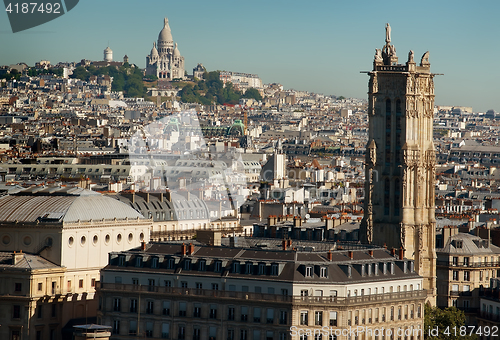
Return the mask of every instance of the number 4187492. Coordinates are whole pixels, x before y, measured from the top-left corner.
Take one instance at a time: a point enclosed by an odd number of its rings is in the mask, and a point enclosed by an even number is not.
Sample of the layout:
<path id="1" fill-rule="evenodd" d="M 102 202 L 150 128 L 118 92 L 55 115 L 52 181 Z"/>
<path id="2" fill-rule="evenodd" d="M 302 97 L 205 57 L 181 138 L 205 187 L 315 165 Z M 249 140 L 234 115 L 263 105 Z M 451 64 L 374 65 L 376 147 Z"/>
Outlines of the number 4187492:
<path id="1" fill-rule="evenodd" d="M 24 14 L 33 13 L 45 13 L 49 14 L 51 13 L 58 14 L 62 13 L 60 11 L 61 7 L 60 3 L 13 3 L 15 4 L 9 3 L 6 8 L 6 12 L 11 13 L 19 14 L 20 13 Z"/>

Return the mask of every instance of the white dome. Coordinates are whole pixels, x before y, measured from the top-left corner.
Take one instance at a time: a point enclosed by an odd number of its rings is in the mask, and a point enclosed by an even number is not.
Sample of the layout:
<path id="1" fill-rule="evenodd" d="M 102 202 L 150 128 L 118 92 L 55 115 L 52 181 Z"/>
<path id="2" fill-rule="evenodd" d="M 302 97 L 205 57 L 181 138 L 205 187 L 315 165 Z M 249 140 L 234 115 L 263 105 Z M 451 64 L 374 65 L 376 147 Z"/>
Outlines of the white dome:
<path id="1" fill-rule="evenodd" d="M 177 47 L 177 43 L 175 43 L 174 56 L 180 57 L 181 56 L 180 52 Z"/>
<path id="2" fill-rule="evenodd" d="M 160 32 L 158 38 L 158 43 L 160 46 L 160 42 L 173 42 L 173 40 L 170 28 L 168 23 L 168 19 L 166 17 L 164 20 L 164 26 L 162 30 Z"/>
<path id="3" fill-rule="evenodd" d="M 154 44 L 153 42 L 153 47 L 150 54 L 151 58 L 158 58 L 159 56 L 156 46 L 155 42 Z"/>

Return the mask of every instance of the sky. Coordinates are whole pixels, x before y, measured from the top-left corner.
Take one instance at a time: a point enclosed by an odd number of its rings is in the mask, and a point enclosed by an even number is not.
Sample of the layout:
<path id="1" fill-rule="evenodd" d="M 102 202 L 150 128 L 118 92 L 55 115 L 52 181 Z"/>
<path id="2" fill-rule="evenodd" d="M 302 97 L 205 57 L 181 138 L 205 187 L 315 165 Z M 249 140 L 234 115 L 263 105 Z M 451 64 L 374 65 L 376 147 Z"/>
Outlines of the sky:
<path id="1" fill-rule="evenodd" d="M 443 0 L 397 1 L 388 0 L 381 2 L 370 0 L 335 1 L 255 0 L 250 1 L 230 0 L 193 1 L 151 0 L 81 0 L 75 8 L 62 16 L 42 25 L 22 32 L 12 33 L 6 12 L 0 13 L 0 66 L 24 62 L 31 66 L 39 60 L 49 60 L 54 64 L 60 61 L 103 60 L 103 49 L 108 45 L 113 51 L 113 59 L 120 61 L 126 53 L 130 62 L 144 69 L 145 59 L 163 26 L 163 18 L 168 17 L 174 41 L 185 58 L 186 71 L 190 74 L 197 63 L 202 63 L 208 71 L 221 70 L 258 74 L 264 83 L 280 83 L 286 88 L 333 95 L 367 99 L 368 76 L 360 71 L 371 71 L 375 48 L 382 48 L 385 43 L 385 23 L 390 23 L 392 29 L 391 42 L 396 48 L 400 63 L 405 63 L 410 49 L 414 51 L 417 63 L 426 51 L 430 51 L 431 72 L 441 75 L 435 77 L 435 105 L 472 106 L 477 113 L 492 109 L 500 112 L 500 66 L 498 62 L 500 54 L 500 1 L 447 1 Z"/>

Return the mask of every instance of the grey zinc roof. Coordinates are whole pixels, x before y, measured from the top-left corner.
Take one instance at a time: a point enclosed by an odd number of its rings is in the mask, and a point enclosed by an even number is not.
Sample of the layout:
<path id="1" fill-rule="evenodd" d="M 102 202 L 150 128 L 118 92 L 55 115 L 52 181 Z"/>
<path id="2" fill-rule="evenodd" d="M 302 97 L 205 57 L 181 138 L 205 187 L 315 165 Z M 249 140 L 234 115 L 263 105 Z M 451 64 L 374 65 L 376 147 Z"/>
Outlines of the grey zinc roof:
<path id="1" fill-rule="evenodd" d="M 500 248 L 496 246 L 489 243 L 487 247 L 477 245 L 484 245 L 484 240 L 478 236 L 473 235 L 459 232 L 459 233 L 454 235 L 450 237 L 446 244 L 443 248 L 437 248 L 436 251 L 438 253 L 461 254 L 473 255 L 484 254 L 500 254 Z M 455 245 L 457 240 L 462 240 L 462 247 L 458 249 Z"/>
<path id="2" fill-rule="evenodd" d="M 13 252 L 0 252 L 0 268 L 38 269 L 60 268 L 60 267 L 38 255 L 35 255 L 23 253 L 18 255 L 19 258 L 16 264 L 13 264 Z"/>
<path id="3" fill-rule="evenodd" d="M 133 209 L 125 204 L 113 199 L 91 191 L 78 188 L 74 190 L 64 187 L 62 188 L 43 188 L 40 190 L 29 189 L 15 194 L 5 196 L 0 198 L 0 222 L 57 222 L 71 222 L 95 220 L 100 220 L 123 219 L 127 218 L 132 219 L 143 218 L 143 216 Z"/>

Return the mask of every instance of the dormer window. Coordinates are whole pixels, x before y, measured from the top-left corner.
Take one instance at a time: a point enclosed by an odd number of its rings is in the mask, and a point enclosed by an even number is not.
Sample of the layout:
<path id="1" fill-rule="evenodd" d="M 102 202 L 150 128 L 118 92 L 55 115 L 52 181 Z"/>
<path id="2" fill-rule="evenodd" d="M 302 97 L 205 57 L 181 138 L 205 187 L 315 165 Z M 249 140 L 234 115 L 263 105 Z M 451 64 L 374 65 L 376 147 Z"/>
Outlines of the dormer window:
<path id="1" fill-rule="evenodd" d="M 321 267 L 320 270 L 320 277 L 323 278 L 327 278 L 327 268 L 325 267 Z"/>
<path id="2" fill-rule="evenodd" d="M 271 275 L 276 276 L 278 276 L 279 272 L 278 274 L 278 264 L 272 264 L 271 269 Z"/>
<path id="3" fill-rule="evenodd" d="M 234 262 L 233 265 L 233 273 L 240 273 L 240 264 L 238 262 Z"/>
<path id="4" fill-rule="evenodd" d="M 252 270 L 253 266 L 252 263 L 246 263 L 245 273 L 248 274 L 252 274 Z"/>
<path id="5" fill-rule="evenodd" d="M 215 261 L 214 266 L 214 272 L 221 272 L 222 268 L 222 262 L 220 261 Z"/>
<path id="6" fill-rule="evenodd" d="M 308 265 L 305 269 L 305 277 L 312 277 L 313 275 L 313 267 L 309 266 Z"/>
<path id="7" fill-rule="evenodd" d="M 158 259 L 157 257 L 153 257 L 151 261 L 151 268 L 158 268 Z"/>
<path id="8" fill-rule="evenodd" d="M 198 266 L 198 270 L 201 271 L 205 271 L 206 269 L 206 260 L 200 260 Z"/>
<path id="9" fill-rule="evenodd" d="M 142 256 L 138 256 L 137 258 L 136 256 L 136 261 L 135 266 L 138 267 L 142 267 L 143 261 L 143 260 Z"/>
<path id="10" fill-rule="evenodd" d="M 168 259 L 167 264 L 167 269 L 174 269 L 175 264 L 175 260 L 173 258 L 169 258 L 171 259 Z"/>
<path id="11" fill-rule="evenodd" d="M 458 248 L 463 248 L 463 241 L 461 240 L 455 240 L 455 247 Z"/>
<path id="12" fill-rule="evenodd" d="M 263 263 L 259 263 L 258 268 L 258 275 L 265 275 L 265 264 Z"/>
<path id="13" fill-rule="evenodd" d="M 123 255 L 119 255 L 118 260 L 118 265 L 121 266 L 125 266 L 125 256 Z"/>
<path id="14" fill-rule="evenodd" d="M 191 268 L 191 259 L 186 259 L 184 262 L 184 270 L 190 270 Z"/>

